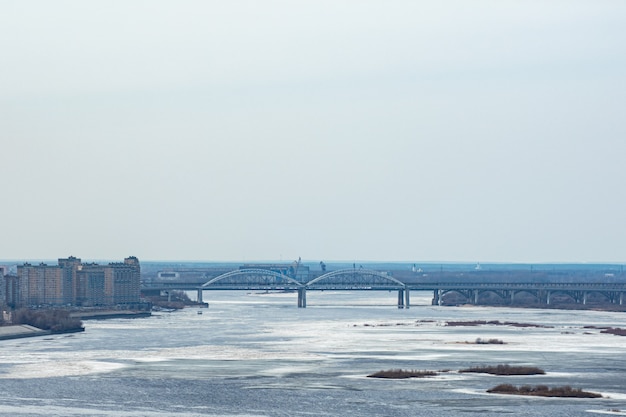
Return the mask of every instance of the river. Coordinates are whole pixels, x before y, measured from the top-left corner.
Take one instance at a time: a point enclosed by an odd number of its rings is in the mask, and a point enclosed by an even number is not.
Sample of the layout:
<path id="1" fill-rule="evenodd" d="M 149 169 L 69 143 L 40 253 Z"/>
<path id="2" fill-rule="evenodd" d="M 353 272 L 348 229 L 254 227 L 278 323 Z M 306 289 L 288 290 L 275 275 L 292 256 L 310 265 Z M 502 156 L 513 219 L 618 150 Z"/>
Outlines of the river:
<path id="1" fill-rule="evenodd" d="M 85 333 L 4 341 L 0 342 L 0 416 L 125 416 L 129 417 L 262 416 L 549 416 L 626 415 L 626 338 L 602 333 L 597 327 L 624 327 L 625 313 L 476 307 L 431 307 L 429 293 L 412 293 L 411 309 L 395 309 L 396 294 L 387 292 L 308 292 L 308 309 L 296 308 L 296 294 L 264 294 L 214 291 L 204 293 L 211 308 L 159 313 L 144 319 L 117 319 L 86 321 Z M 525 397 L 488 394 L 484 391 L 501 383 L 556 386 L 569 385 L 605 395 L 600 399 L 572 399 Z M 505 364 L 535 365 L 545 370 L 547 375 L 503 377 L 455 372 L 468 366 Z M 398 380 L 366 378 L 369 373 L 394 368 L 445 371 L 433 378 Z M 540 325 L 545 327 L 522 327 L 491 325 L 469 327 L 445 326 L 447 321 L 495 320 Z M 477 338 L 502 340 L 505 344 L 472 345 Z"/>

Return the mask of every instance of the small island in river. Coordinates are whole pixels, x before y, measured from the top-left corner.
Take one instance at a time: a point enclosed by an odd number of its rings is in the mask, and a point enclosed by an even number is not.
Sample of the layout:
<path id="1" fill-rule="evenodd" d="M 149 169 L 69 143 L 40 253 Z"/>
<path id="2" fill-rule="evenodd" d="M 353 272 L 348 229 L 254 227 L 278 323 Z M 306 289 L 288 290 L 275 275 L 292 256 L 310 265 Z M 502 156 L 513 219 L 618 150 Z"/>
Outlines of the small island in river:
<path id="1" fill-rule="evenodd" d="M 531 386 L 525 385 L 519 387 L 509 384 L 501 384 L 486 391 L 490 393 L 531 396 L 550 397 L 583 398 L 600 398 L 603 396 L 598 393 L 584 391 L 578 388 L 573 388 L 569 386 L 557 387 L 551 388 L 544 385 Z"/>
<path id="2" fill-rule="evenodd" d="M 492 366 L 482 366 L 472 367 L 465 369 L 459 370 L 459 373 L 485 373 L 493 375 L 507 376 L 512 375 L 544 375 L 545 371 L 537 367 L 531 366 L 513 366 L 506 364 L 502 365 Z"/>
<path id="3" fill-rule="evenodd" d="M 395 369 L 380 371 L 366 376 L 372 378 L 400 379 L 415 378 L 421 378 L 428 377 L 437 376 L 437 372 L 432 371 L 410 370 Z"/>

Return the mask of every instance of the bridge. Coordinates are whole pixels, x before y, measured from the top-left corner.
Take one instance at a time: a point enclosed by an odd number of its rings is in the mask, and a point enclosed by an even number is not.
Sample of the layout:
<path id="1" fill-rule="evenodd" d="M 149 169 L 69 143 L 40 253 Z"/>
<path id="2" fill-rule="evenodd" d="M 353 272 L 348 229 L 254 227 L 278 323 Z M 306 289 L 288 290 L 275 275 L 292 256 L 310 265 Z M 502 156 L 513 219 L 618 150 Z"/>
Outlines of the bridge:
<path id="1" fill-rule="evenodd" d="M 282 273 L 266 269 L 252 268 L 229 271 L 202 283 L 166 282 L 145 285 L 144 289 L 163 290 L 196 290 L 198 302 L 203 302 L 203 291 L 229 290 L 297 292 L 297 304 L 299 308 L 307 308 L 306 291 L 397 291 L 397 308 L 410 308 L 410 291 L 433 291 L 432 305 L 441 305 L 446 295 L 455 294 L 463 299 L 464 303 L 480 304 L 481 298 L 487 295 L 499 297 L 504 304 L 514 304 L 516 296 L 523 293 L 534 298 L 538 304 L 550 305 L 555 296 L 566 297 L 579 304 L 586 304 L 591 295 L 600 296 L 609 303 L 623 305 L 626 291 L 626 282 L 493 282 L 403 282 L 386 273 L 369 269 L 342 269 L 326 273 L 306 282 L 299 281 Z"/>

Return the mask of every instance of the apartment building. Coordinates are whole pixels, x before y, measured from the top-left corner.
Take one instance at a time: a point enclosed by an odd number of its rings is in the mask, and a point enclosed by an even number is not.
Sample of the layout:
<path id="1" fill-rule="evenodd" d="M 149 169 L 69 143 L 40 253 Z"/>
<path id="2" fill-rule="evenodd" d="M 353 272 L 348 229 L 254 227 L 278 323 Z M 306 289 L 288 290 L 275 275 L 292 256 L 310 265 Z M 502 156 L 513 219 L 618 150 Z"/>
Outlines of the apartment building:
<path id="1" fill-rule="evenodd" d="M 140 294 L 140 267 L 139 260 L 135 257 L 128 257 L 122 262 L 100 265 L 96 263 L 82 263 L 81 258 L 72 257 L 66 258 L 60 258 L 57 265 L 48 265 L 44 263 L 33 265 L 26 263 L 17 267 L 17 276 L 14 293 L 11 300 L 7 299 L 8 303 L 17 306 L 34 306 L 41 305 L 50 306 L 63 305 L 86 306 L 105 306 L 135 303 L 139 302 Z"/>

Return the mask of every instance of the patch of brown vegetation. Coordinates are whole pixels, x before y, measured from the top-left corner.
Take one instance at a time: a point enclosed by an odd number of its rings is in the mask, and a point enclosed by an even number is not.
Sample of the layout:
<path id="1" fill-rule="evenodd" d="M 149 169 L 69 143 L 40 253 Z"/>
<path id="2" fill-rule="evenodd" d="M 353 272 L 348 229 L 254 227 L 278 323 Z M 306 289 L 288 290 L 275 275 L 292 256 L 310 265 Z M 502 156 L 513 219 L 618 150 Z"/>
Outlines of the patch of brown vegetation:
<path id="1" fill-rule="evenodd" d="M 601 330 L 600 333 L 612 334 L 615 335 L 622 336 L 626 336 L 626 329 L 618 328 L 606 328 L 608 329 Z"/>
<path id="2" fill-rule="evenodd" d="M 34 310 L 23 308 L 13 312 L 13 324 L 25 324 L 33 326 L 43 330 L 49 330 L 53 333 L 61 333 L 79 331 L 85 330 L 81 320 L 70 317 L 69 311 L 57 309 L 43 310 Z"/>
<path id="3" fill-rule="evenodd" d="M 420 378 L 436 376 L 437 374 L 436 372 L 432 371 L 404 370 L 400 369 L 392 369 L 390 370 L 380 371 L 373 374 L 367 375 L 367 377 L 374 378 L 400 379 L 413 378 Z"/>
<path id="4" fill-rule="evenodd" d="M 492 338 L 490 339 L 486 339 L 478 338 L 475 340 L 475 344 L 505 344 L 505 342 L 499 339 Z"/>
<path id="5" fill-rule="evenodd" d="M 475 320 L 471 321 L 450 321 L 446 322 L 446 326 L 468 326 L 491 325 L 506 326 L 528 328 L 526 327 L 545 328 L 550 328 L 553 326 L 549 326 L 534 324 L 527 323 L 509 322 L 501 322 L 498 320 L 487 321 L 483 320 Z"/>
<path id="6" fill-rule="evenodd" d="M 550 388 L 544 385 L 530 386 L 526 385 L 518 387 L 510 384 L 501 384 L 486 391 L 489 393 L 494 393 L 516 395 L 538 396 L 545 397 L 556 397 L 579 398 L 600 398 L 603 396 L 597 393 L 584 391 L 578 388 L 572 388 L 571 386 L 567 386 Z"/>
<path id="7" fill-rule="evenodd" d="M 492 366 L 484 366 L 472 367 L 465 369 L 459 370 L 459 373 L 485 373 L 493 375 L 541 375 L 546 374 L 544 370 L 537 367 L 527 366 L 511 366 L 507 364 L 502 365 Z"/>
<path id="8" fill-rule="evenodd" d="M 468 341 L 460 342 L 454 342 L 457 344 L 476 344 L 480 345 L 495 344 L 506 344 L 505 342 L 499 339 L 491 338 L 493 339 L 487 339 L 477 338 L 476 340 L 472 342 Z"/>

